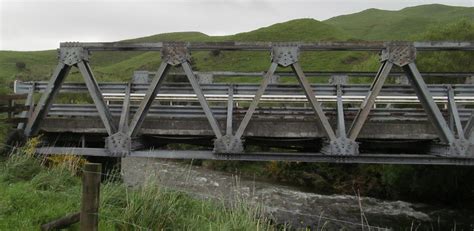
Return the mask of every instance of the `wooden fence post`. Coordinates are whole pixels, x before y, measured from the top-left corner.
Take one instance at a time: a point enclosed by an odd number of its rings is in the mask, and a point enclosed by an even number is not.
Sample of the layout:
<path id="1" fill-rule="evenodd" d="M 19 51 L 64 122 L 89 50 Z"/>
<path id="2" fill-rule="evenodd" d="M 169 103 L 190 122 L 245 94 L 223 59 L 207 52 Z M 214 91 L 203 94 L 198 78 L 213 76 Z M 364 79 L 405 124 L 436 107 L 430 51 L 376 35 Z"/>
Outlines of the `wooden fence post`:
<path id="1" fill-rule="evenodd" d="M 89 163 L 84 166 L 83 179 L 82 196 L 80 218 L 80 231 L 97 231 L 98 227 L 99 197 L 100 192 L 101 170 L 101 164 L 97 163 Z"/>

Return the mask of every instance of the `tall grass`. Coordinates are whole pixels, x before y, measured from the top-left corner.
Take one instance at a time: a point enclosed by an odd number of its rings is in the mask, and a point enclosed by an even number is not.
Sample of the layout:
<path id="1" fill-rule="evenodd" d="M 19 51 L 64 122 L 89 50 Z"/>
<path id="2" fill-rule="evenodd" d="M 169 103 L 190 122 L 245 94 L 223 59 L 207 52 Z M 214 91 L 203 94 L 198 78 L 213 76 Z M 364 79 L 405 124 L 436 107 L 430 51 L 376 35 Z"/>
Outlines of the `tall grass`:
<path id="1" fill-rule="evenodd" d="M 195 199 L 184 193 L 162 188 L 158 185 L 149 183 L 139 188 L 129 188 L 114 179 L 121 177 L 116 173 L 111 173 L 101 187 L 99 219 L 100 219 L 100 230 L 271 230 L 275 228 L 262 216 L 261 210 L 242 201 L 226 204 L 213 201 Z M 79 158 L 63 157 L 67 161 L 57 161 L 57 159 L 39 158 L 29 154 L 28 144 L 25 148 L 17 149 L 6 159 L 0 161 L 0 230 L 37 230 L 41 224 L 63 216 L 67 214 L 79 211 L 80 205 L 81 183 L 79 175 L 84 160 Z M 77 230 L 79 225 L 74 225 L 70 230 Z"/>

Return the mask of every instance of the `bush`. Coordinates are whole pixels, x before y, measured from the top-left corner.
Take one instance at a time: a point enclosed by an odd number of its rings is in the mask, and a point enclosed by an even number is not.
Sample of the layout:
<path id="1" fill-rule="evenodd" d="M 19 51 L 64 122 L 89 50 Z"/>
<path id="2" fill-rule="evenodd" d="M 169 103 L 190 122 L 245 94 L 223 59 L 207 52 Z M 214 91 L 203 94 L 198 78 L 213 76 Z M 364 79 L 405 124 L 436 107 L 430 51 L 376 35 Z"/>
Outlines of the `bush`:
<path id="1" fill-rule="evenodd" d="M 417 166 L 407 165 L 403 166 L 387 165 L 382 173 L 382 179 L 389 198 L 435 203 L 442 203 L 454 205 L 468 206 L 472 206 L 474 202 L 474 187 L 471 182 L 474 177 L 474 170 L 468 166 Z"/>
<path id="2" fill-rule="evenodd" d="M 210 56 L 213 57 L 217 57 L 221 54 L 221 50 L 217 49 L 212 50 L 210 52 Z"/>
<path id="3" fill-rule="evenodd" d="M 26 64 L 23 62 L 20 61 L 15 63 L 16 68 L 20 70 L 24 70 L 26 68 Z"/>

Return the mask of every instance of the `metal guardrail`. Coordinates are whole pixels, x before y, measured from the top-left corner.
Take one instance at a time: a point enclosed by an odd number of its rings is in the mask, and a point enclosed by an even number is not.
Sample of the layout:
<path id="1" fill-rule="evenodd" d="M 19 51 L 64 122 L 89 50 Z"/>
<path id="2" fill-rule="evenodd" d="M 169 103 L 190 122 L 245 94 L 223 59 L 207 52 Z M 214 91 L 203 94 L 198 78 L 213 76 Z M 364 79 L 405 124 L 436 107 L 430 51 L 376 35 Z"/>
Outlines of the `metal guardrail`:
<path id="1" fill-rule="evenodd" d="M 426 84 L 424 77 L 467 78 L 473 73 L 420 73 L 415 63 L 417 52 L 448 51 L 474 52 L 474 41 L 461 42 L 449 41 L 429 42 L 325 42 L 303 43 L 238 42 L 202 43 L 172 42 L 152 43 L 61 43 L 58 64 L 49 82 L 28 83 L 16 82 L 15 87 L 16 92 L 43 93 L 24 130 L 26 136 L 36 135 L 41 131 L 42 125 L 55 126 L 60 123 L 82 133 L 94 132 L 97 137 L 107 133 L 107 138 L 99 137 L 105 149 L 97 150 L 97 155 L 114 156 L 141 155 L 145 156 L 186 158 L 192 154 L 160 150 L 141 151 L 139 147 L 157 147 L 153 139 L 156 134 L 185 136 L 191 134 L 212 139 L 214 150 L 197 157 L 208 159 L 277 160 L 341 162 L 405 163 L 426 164 L 459 164 L 474 165 L 474 115 L 472 111 L 474 103 L 474 86 L 469 84 Z M 160 51 L 162 61 L 155 74 L 143 73 L 153 79 L 148 83 L 97 83 L 89 63 L 90 53 L 97 51 Z M 219 83 L 207 84 L 209 76 L 192 70 L 190 51 L 262 51 L 271 53 L 271 62 L 266 72 L 215 72 L 211 74 L 216 77 L 253 76 L 263 78 L 260 84 L 231 84 Z M 305 72 L 299 62 L 300 52 L 380 51 L 380 67 L 377 73 L 363 72 Z M 277 137 L 272 133 L 262 133 L 254 129 L 270 130 L 282 137 L 292 137 L 305 138 L 309 134 L 320 143 L 315 153 L 249 153 L 244 150 L 245 139 L 255 137 L 251 133 L 272 138 Z M 382 139 L 418 141 L 423 137 L 426 156 L 386 155 L 371 156 L 359 151 L 360 139 L 369 139 L 371 143 L 381 138 L 377 134 L 384 135 Z M 87 92 L 93 101 L 93 105 L 65 105 L 53 104 L 53 99 L 60 92 L 78 93 Z M 310 84 L 309 78 L 339 75 L 351 77 L 372 77 L 372 84 L 344 84 L 344 78 L 337 77 L 329 84 Z M 63 82 L 72 67 L 77 67 L 84 78 L 85 84 Z M 170 67 L 182 67 L 182 71 L 170 74 L 185 76 L 189 84 L 164 82 L 165 76 L 176 69 Z M 404 75 L 409 81 L 409 85 L 384 85 L 388 77 Z M 298 84 L 276 84 L 277 75 L 285 77 L 291 74 L 298 80 Z M 82 134 L 83 146 L 80 152 L 89 150 L 86 144 L 88 137 Z M 278 67 L 291 68 L 292 72 L 276 72 Z M 367 121 L 374 134 L 362 129 Z M 52 127 L 48 131 L 52 133 L 66 131 Z M 395 66 L 404 72 L 390 73 Z M 168 117 L 165 124 L 159 123 L 161 117 Z M 177 105 L 159 105 L 164 102 L 170 102 Z M 261 117 L 250 125 L 252 117 Z M 347 119 L 351 120 L 350 127 L 346 129 Z M 144 123 L 149 116 L 155 118 Z M 394 128 L 399 132 L 395 137 Z M 277 117 L 295 119 L 284 120 Z M 56 147 L 55 152 L 63 149 Z M 93 122 L 89 117 L 96 117 Z M 156 105 L 155 100 L 162 101 Z M 199 117 L 204 119 L 187 119 Z M 202 124 L 206 119 L 208 124 Z"/>
<path id="2" fill-rule="evenodd" d="M 200 84 L 207 101 L 227 101 L 229 97 L 228 92 L 231 86 L 233 89 L 233 101 L 252 101 L 259 86 L 256 84 L 232 84 L 216 83 L 214 84 Z M 466 84 L 455 84 L 451 85 L 441 84 L 427 85 L 436 103 L 446 104 L 448 101 L 448 86 L 453 89 L 456 103 L 463 104 L 474 104 L 474 85 Z M 302 90 L 298 85 L 292 84 L 275 84 L 268 87 L 262 97 L 262 101 L 271 102 L 294 102 L 299 103 L 308 101 Z M 419 103 L 418 97 L 415 94 L 414 90 L 408 85 L 386 85 L 382 89 L 375 102 L 385 104 L 389 103 L 394 104 L 406 104 Z M 163 85 L 156 96 L 155 100 L 174 101 L 197 101 L 197 97 L 192 88 L 189 84 L 181 83 L 169 83 Z M 365 98 L 371 85 L 363 84 L 350 84 L 348 85 L 340 85 L 343 102 L 352 103 L 361 103 Z M 104 99 L 108 101 L 123 101 L 125 94 L 125 90 L 128 85 L 127 83 L 100 83 L 99 86 L 102 92 Z M 315 94 L 316 99 L 321 102 L 336 102 L 337 98 L 336 90 L 338 86 L 330 84 L 312 84 L 311 87 Z M 27 82 L 15 81 L 15 93 L 27 93 L 33 84 L 35 85 L 35 91 L 43 93 L 47 85 L 47 82 Z M 150 84 L 131 84 L 131 92 L 130 99 L 133 101 L 141 101 Z M 64 83 L 61 92 L 77 93 L 82 92 L 87 92 L 87 86 L 83 83 Z M 294 94 L 297 92 L 302 92 L 299 94 Z"/>

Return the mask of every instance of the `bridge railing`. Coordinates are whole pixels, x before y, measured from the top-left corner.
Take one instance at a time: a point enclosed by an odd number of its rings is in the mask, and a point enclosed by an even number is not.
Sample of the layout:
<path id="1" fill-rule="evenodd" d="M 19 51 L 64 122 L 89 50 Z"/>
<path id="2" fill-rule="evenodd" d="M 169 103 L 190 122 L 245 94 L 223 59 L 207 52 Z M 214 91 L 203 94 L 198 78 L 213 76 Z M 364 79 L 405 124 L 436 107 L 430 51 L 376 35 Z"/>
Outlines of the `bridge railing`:
<path id="1" fill-rule="evenodd" d="M 231 85 L 234 91 L 233 98 L 234 101 L 252 101 L 259 86 L 258 84 L 241 84 L 213 83 L 199 85 L 208 101 L 227 101 L 229 97 L 228 92 Z M 454 99 L 457 104 L 464 104 L 469 105 L 474 104 L 474 85 L 470 84 L 432 84 L 427 86 L 436 103 L 446 105 L 448 102 L 448 87 L 453 89 Z M 420 102 L 413 89 L 410 85 L 390 84 L 383 87 L 376 99 L 375 104 L 379 103 L 386 104 L 419 104 Z M 298 85 L 292 84 L 276 84 L 268 86 L 261 100 L 263 101 L 286 102 L 308 102 L 308 100 Z M 161 101 L 197 101 L 197 97 L 190 85 L 186 83 L 169 83 L 162 86 L 155 99 Z M 340 87 L 343 93 L 342 98 L 343 102 L 352 103 L 362 103 L 370 87 L 368 84 L 341 84 Z M 105 100 L 123 102 L 128 83 L 100 83 L 99 87 Z M 315 93 L 315 97 L 321 102 L 337 102 L 337 85 L 333 84 L 311 84 L 311 88 Z M 34 83 L 36 93 L 44 93 L 48 83 L 44 81 L 36 82 L 29 82 L 15 81 L 15 93 L 27 93 Z M 135 101 L 141 101 L 144 97 L 149 84 L 131 84 L 131 91 L 130 100 Z M 69 93 L 83 93 L 87 92 L 87 86 L 83 83 L 64 83 L 60 92 Z"/>
<path id="2" fill-rule="evenodd" d="M 175 117 L 186 114 L 186 110 L 198 106 L 208 123 L 214 137 L 213 157 L 237 158 L 236 155 L 248 154 L 244 148 L 244 135 L 252 118 L 265 112 L 271 115 L 278 115 L 278 107 L 268 110 L 258 104 L 287 103 L 292 107 L 283 107 L 295 114 L 313 113 L 320 133 L 324 135 L 321 147 L 315 154 L 340 158 L 359 157 L 360 132 L 371 116 L 389 111 L 400 110 L 406 115 L 423 111 L 437 136 L 428 154 L 453 158 L 474 158 L 474 121 L 471 110 L 474 98 L 474 89 L 471 84 L 427 85 L 423 76 L 471 77 L 473 73 L 419 73 L 415 63 L 417 51 L 474 51 L 473 42 L 449 42 L 330 42 L 308 43 L 243 43 L 235 42 L 213 43 L 182 43 L 178 42 L 133 44 L 121 43 L 62 43 L 59 52 L 59 62 L 50 82 L 26 83 L 16 82 L 16 92 L 31 88 L 43 94 L 25 128 L 25 135 L 30 136 L 40 133 L 42 121 L 50 114 L 73 116 L 70 111 L 79 114 L 88 112 L 99 117 L 108 135 L 103 153 L 109 156 L 122 156 L 133 155 L 137 150 L 132 142 L 144 136 L 142 126 L 146 119 L 156 113 L 166 112 L 166 105 L 156 105 L 153 101 L 187 102 L 187 108 L 168 108 Z M 210 73 L 216 76 L 263 76 L 261 84 L 236 84 L 216 83 L 198 76 L 208 74 L 192 71 L 190 51 L 212 50 L 216 49 L 227 51 L 271 51 L 271 60 L 267 71 L 249 73 L 223 72 Z M 151 80 L 144 83 L 97 83 L 89 63 L 89 53 L 94 51 L 161 51 L 162 61 L 154 75 L 147 73 Z M 380 51 L 381 65 L 377 73 L 313 72 L 305 73 L 299 63 L 299 53 L 317 51 Z M 326 76 L 335 74 L 350 76 L 373 75 L 372 85 L 344 84 L 339 80 L 329 84 L 310 84 L 309 76 Z M 94 103 L 95 111 L 85 105 L 53 105 L 53 99 L 61 91 L 66 92 L 76 92 L 87 91 Z M 183 72 L 175 75 L 184 75 L 189 83 L 166 83 L 164 79 L 172 67 L 182 67 Z M 387 77 L 402 73 L 391 73 L 393 65 L 401 68 L 408 81 L 402 84 L 386 85 Z M 72 67 L 77 67 L 84 78 L 85 84 L 63 82 Z M 287 76 L 291 74 L 298 80 L 298 84 L 282 84 L 275 80 L 276 75 Z M 291 68 L 291 72 L 276 72 L 277 67 Z M 225 114 L 224 130 L 219 119 Z M 234 121 L 234 113 L 241 114 L 238 121 Z M 235 107 L 240 102 L 244 108 Z M 347 121 L 346 117 L 351 118 L 352 122 Z M 347 122 L 351 126 L 346 129 Z"/>

